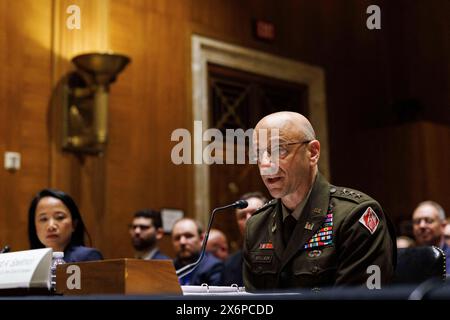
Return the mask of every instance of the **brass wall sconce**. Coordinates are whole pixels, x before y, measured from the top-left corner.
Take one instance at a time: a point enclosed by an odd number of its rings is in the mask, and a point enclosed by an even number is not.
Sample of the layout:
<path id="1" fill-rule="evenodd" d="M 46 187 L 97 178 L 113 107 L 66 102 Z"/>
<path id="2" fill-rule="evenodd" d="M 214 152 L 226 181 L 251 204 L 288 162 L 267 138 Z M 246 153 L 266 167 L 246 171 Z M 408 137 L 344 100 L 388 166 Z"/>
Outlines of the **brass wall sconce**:
<path id="1" fill-rule="evenodd" d="M 78 69 L 74 72 L 70 73 L 64 86 L 63 107 L 63 124 L 62 145 L 64 150 L 82 153 L 88 153 L 95 154 L 103 152 L 107 142 L 108 136 L 108 110 L 109 88 L 110 84 L 114 82 L 117 76 L 126 66 L 131 60 L 126 56 L 117 54 L 99 53 L 89 53 L 76 56 L 71 60 Z"/>

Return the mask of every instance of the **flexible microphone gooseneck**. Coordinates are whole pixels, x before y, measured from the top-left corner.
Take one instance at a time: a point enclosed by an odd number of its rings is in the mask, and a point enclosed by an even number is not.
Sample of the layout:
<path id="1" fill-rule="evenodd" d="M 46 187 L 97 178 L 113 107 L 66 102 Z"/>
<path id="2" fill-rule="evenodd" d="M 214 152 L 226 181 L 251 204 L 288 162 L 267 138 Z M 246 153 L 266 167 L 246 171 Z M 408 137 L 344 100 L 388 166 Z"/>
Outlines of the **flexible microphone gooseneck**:
<path id="1" fill-rule="evenodd" d="M 213 220 L 216 212 L 227 209 L 232 208 L 242 209 L 248 207 L 248 202 L 245 200 L 239 200 L 231 204 L 216 208 L 212 211 L 206 231 L 202 246 L 200 255 L 198 259 L 193 263 L 187 265 L 177 270 L 176 274 L 178 278 L 182 278 L 195 270 L 195 268 L 199 265 L 202 260 L 204 256 L 209 235 Z"/>

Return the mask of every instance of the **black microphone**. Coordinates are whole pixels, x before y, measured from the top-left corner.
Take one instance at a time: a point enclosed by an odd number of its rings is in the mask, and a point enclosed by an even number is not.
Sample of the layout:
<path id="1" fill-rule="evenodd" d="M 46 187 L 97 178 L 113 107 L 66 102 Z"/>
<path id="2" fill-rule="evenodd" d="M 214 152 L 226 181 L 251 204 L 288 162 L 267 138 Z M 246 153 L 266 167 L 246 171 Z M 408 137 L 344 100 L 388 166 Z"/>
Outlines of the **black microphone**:
<path id="1" fill-rule="evenodd" d="M 10 248 L 7 244 L 1 251 L 0 249 L 0 254 L 3 253 L 5 253 L 10 252 Z"/>
<path id="2" fill-rule="evenodd" d="M 212 211 L 206 231 L 202 246 L 200 255 L 198 259 L 193 263 L 187 265 L 181 268 L 176 271 L 176 275 L 181 278 L 187 275 L 195 270 L 202 260 L 204 256 L 209 235 L 215 213 L 219 211 L 231 208 L 235 208 L 242 209 L 248 207 L 248 202 L 245 200 L 239 200 L 232 203 L 232 204 L 216 208 Z"/>

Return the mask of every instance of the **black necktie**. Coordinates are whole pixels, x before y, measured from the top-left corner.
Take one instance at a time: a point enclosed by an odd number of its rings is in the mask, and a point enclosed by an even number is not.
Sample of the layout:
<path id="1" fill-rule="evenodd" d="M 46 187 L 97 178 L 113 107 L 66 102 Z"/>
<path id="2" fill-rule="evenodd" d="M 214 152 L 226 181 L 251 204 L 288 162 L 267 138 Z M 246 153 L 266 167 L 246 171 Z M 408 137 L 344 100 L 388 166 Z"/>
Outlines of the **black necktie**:
<path id="1" fill-rule="evenodd" d="M 289 214 L 284 220 L 283 225 L 283 236 L 284 244 L 287 245 L 295 227 L 297 223 L 297 220 L 291 215 L 293 214 Z"/>

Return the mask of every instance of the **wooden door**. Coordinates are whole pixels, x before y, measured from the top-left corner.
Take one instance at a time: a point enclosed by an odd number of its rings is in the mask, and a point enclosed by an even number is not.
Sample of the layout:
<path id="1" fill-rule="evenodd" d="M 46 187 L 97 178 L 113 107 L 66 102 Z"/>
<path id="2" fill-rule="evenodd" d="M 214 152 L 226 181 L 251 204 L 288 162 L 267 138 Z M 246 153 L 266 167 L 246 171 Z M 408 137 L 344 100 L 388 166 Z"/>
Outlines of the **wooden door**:
<path id="1" fill-rule="evenodd" d="M 299 112 L 307 116 L 307 87 L 303 85 L 284 81 L 211 64 L 208 67 L 208 75 L 210 110 L 211 119 L 209 119 L 210 127 L 219 129 L 225 138 L 226 129 L 241 129 L 246 130 L 254 127 L 261 118 L 271 113 L 284 110 Z M 245 192 L 260 191 L 270 197 L 261 179 L 256 165 L 248 164 L 248 156 L 245 164 L 214 164 L 209 166 L 210 174 L 210 201 L 212 208 L 231 203 L 240 198 Z M 216 217 L 213 227 L 222 230 L 227 236 L 233 251 L 240 246 L 240 237 L 236 222 L 234 212 L 222 212 Z M 235 140 L 234 145 L 236 156 L 237 144 Z M 248 151 L 248 140 L 244 149 Z M 223 155 L 226 155 L 224 147 Z"/>

